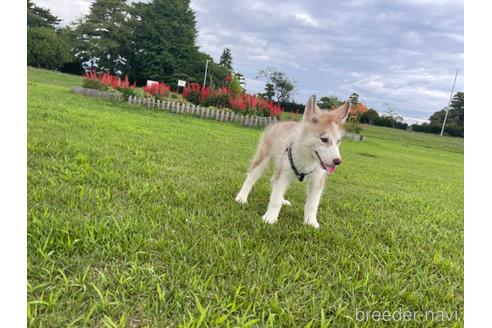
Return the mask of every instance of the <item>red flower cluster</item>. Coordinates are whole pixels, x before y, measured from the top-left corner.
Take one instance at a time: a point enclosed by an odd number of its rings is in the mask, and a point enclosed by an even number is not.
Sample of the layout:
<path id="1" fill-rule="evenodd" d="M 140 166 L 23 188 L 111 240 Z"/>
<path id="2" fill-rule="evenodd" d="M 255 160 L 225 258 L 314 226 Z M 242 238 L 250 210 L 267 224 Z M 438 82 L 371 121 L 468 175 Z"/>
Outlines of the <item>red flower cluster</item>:
<path id="1" fill-rule="evenodd" d="M 211 105 L 218 107 L 229 106 L 233 111 L 248 115 L 272 116 L 279 117 L 283 111 L 281 107 L 273 102 L 259 97 L 247 94 L 241 94 L 235 97 L 229 87 L 212 88 L 208 87 L 203 87 L 197 83 L 193 83 L 186 86 L 183 91 L 183 97 L 189 101 L 196 104 Z"/>
<path id="2" fill-rule="evenodd" d="M 130 84 L 127 76 L 123 79 L 106 72 L 102 73 L 98 75 L 94 70 L 86 72 L 83 76 L 84 82 L 84 86 L 90 87 L 98 89 L 107 89 L 111 88 L 115 90 L 122 91 L 130 89 L 135 90 L 136 83 Z"/>
<path id="3" fill-rule="evenodd" d="M 95 70 L 90 70 L 83 74 L 83 79 L 86 80 L 98 80 L 98 78 L 97 74 Z"/>
<path id="4" fill-rule="evenodd" d="M 198 102 L 203 103 L 208 98 L 212 95 L 212 91 L 210 87 L 202 87 L 200 84 L 196 83 L 192 83 L 188 85 L 183 89 L 183 97 L 188 99 L 190 97 L 198 97 Z"/>
<path id="5" fill-rule="evenodd" d="M 213 90 L 215 96 L 219 97 L 222 96 L 227 95 L 225 96 L 230 96 L 231 92 L 231 90 L 227 87 L 220 87 L 218 88 Z"/>
<path id="6" fill-rule="evenodd" d="M 231 97 L 229 100 L 229 105 L 233 110 L 241 112 L 246 111 L 256 115 L 265 116 L 273 116 L 279 118 L 283 111 L 281 107 L 273 102 L 259 97 L 247 94 L 243 94 L 238 97 Z"/>
<path id="7" fill-rule="evenodd" d="M 238 111 L 240 112 L 245 110 L 246 109 L 246 105 L 244 101 L 243 97 L 232 97 L 230 98 L 229 99 L 229 105 L 233 110 Z"/>
<path id="8" fill-rule="evenodd" d="M 155 97 L 165 97 L 169 95 L 171 91 L 171 87 L 165 83 L 157 82 L 159 83 L 154 83 L 148 86 L 144 86 L 143 89 L 144 92 L 151 95 Z"/>

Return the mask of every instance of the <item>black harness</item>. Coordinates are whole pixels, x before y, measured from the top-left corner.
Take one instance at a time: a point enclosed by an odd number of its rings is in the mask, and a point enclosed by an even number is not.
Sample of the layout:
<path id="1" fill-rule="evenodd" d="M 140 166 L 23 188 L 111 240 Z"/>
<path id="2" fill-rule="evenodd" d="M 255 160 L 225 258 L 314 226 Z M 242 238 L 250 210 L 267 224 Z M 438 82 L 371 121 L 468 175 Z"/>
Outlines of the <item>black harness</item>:
<path id="1" fill-rule="evenodd" d="M 298 180 L 302 182 L 304 180 L 305 176 L 315 171 L 316 168 L 306 173 L 300 173 L 295 166 L 292 157 L 292 144 L 290 144 L 286 150 L 286 152 L 287 152 L 290 165 L 295 175 L 297 176 Z"/>

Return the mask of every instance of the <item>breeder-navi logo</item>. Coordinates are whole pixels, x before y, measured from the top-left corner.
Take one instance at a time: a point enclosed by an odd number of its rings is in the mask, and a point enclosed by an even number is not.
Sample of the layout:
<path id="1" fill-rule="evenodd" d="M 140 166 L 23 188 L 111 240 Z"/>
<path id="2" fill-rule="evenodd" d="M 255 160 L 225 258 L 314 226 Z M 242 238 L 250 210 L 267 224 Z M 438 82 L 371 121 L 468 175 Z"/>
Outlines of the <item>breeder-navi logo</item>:
<path id="1" fill-rule="evenodd" d="M 432 310 L 418 311 L 402 310 L 400 307 L 397 311 L 382 310 L 384 311 L 372 310 L 363 311 L 356 308 L 356 319 L 358 322 L 369 321 L 383 321 L 387 322 L 392 321 L 396 322 L 415 321 L 438 321 L 436 322 L 454 321 L 458 321 L 458 311 L 453 311 L 449 312 L 441 310 Z"/>

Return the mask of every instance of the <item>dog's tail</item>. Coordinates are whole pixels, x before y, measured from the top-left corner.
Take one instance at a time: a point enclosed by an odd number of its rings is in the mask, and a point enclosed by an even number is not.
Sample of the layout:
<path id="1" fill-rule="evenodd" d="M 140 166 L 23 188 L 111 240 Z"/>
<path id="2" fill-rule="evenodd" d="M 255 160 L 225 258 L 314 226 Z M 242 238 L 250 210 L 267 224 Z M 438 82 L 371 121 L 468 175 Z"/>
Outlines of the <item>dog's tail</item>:
<path id="1" fill-rule="evenodd" d="M 250 167 L 250 171 L 256 168 L 261 165 L 266 164 L 270 159 L 271 149 L 271 141 L 266 136 L 271 128 L 270 126 L 263 134 L 259 141 L 255 155 L 252 160 Z"/>

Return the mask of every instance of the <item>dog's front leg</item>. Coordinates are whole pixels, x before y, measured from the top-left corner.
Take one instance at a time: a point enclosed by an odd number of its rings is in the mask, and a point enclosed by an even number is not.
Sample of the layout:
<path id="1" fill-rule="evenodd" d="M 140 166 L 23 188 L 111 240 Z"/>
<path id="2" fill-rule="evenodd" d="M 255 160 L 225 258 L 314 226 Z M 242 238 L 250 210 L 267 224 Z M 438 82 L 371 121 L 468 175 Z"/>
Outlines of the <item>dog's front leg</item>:
<path id="1" fill-rule="evenodd" d="M 283 173 L 281 169 L 277 169 L 274 177 L 272 183 L 272 191 L 267 211 L 262 218 L 265 223 L 273 224 L 277 222 L 278 217 L 281 207 L 283 203 L 283 196 L 289 184 L 289 180 L 287 174 Z"/>
<path id="2" fill-rule="evenodd" d="M 320 199 L 324 186 L 325 179 L 324 172 L 321 172 L 321 174 L 316 174 L 309 180 L 308 187 L 307 197 L 305 205 L 304 216 L 304 223 L 312 226 L 315 228 L 319 228 L 316 216 Z"/>

